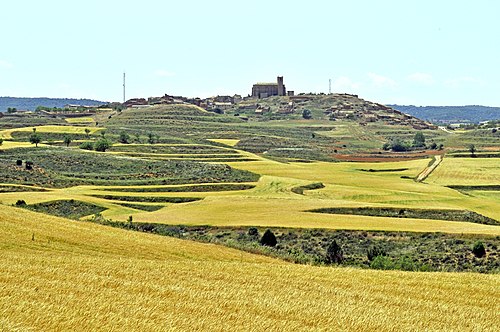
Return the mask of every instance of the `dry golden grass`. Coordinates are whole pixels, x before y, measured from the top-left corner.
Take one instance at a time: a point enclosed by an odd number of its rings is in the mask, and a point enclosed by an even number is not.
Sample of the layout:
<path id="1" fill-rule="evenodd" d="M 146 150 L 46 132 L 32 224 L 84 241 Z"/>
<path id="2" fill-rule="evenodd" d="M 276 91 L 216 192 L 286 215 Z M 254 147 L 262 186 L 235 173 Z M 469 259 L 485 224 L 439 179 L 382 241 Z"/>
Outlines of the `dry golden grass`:
<path id="1" fill-rule="evenodd" d="M 394 330 L 497 331 L 500 316 L 500 279 L 498 275 L 390 272 L 295 265 L 226 248 L 116 229 L 40 215 L 10 207 L 0 209 L 0 330 L 13 331 L 97 330 L 114 331 L 205 330 L 299 331 L 322 330 L 348 330 L 357 331 Z"/>

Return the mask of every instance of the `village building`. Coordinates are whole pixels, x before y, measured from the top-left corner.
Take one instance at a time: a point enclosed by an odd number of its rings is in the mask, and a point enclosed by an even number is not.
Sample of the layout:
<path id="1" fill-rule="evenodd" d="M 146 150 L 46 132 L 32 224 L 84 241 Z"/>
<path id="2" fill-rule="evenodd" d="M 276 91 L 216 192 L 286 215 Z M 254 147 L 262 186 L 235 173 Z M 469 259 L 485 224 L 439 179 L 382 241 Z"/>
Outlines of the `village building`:
<path id="1" fill-rule="evenodd" d="M 252 97 L 261 98 L 266 98 L 272 96 L 286 96 L 286 88 L 283 82 L 283 77 L 278 75 L 276 83 L 257 83 L 253 85 L 252 92 Z"/>

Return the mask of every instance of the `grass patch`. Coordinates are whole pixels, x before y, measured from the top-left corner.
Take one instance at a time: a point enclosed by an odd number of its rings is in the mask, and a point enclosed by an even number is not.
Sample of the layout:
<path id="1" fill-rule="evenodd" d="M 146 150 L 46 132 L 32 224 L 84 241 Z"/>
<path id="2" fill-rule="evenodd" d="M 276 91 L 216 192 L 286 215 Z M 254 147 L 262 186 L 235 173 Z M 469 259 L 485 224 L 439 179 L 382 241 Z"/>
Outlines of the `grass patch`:
<path id="1" fill-rule="evenodd" d="M 488 191 L 500 191 L 500 185 L 450 185 L 446 187 L 453 189 L 461 191 L 471 191 L 475 190 Z"/>
<path id="2" fill-rule="evenodd" d="M 46 187 L 68 187 L 78 185 L 152 185 L 198 183 L 237 182 L 254 182 L 259 179 L 259 175 L 246 171 L 234 169 L 227 165 L 179 160 L 145 160 L 137 158 L 122 157 L 111 154 L 89 152 L 77 149 L 57 148 L 40 148 L 10 149 L 0 155 L 0 175 L 4 183 L 35 185 Z M 34 163 L 33 170 L 26 170 L 25 168 L 16 166 L 16 160 L 28 160 Z"/>
<path id="3" fill-rule="evenodd" d="M 443 220 L 478 223 L 482 224 L 500 226 L 499 222 L 475 212 L 464 210 L 427 209 L 401 208 L 393 208 L 365 207 L 355 208 L 340 207 L 336 208 L 324 208 L 309 210 L 305 212 L 335 214 L 358 215 L 383 217 L 398 218 L 407 218 L 424 219 Z"/>
<path id="4" fill-rule="evenodd" d="M 357 169 L 360 171 L 373 173 L 380 172 L 400 172 L 409 170 L 409 168 L 403 168 L 385 169 L 375 169 L 369 168 L 371 169 Z"/>
<path id="5" fill-rule="evenodd" d="M 320 182 L 316 182 L 318 183 L 314 183 L 302 186 L 295 187 L 290 190 L 296 194 L 303 195 L 305 190 L 313 190 L 325 188 L 324 184 Z"/>
<path id="6" fill-rule="evenodd" d="M 32 187 L 24 186 L 3 185 L 2 185 L 0 185 L 0 193 L 20 192 L 47 192 L 48 190 L 41 188 Z"/>
<path id="7" fill-rule="evenodd" d="M 271 228 L 272 233 L 276 235 L 277 243 L 273 248 L 260 245 L 260 240 L 267 228 L 257 227 L 226 227 L 171 225 L 148 223 L 126 223 L 100 219 L 93 220 L 116 227 L 203 242 L 215 243 L 250 252 L 273 257 L 300 264 L 327 265 L 332 264 L 328 257 L 327 249 L 334 240 L 342 249 L 342 258 L 340 265 L 374 269 L 416 271 L 435 271 L 497 273 L 500 267 L 500 259 L 497 249 L 500 245 L 500 237 L 472 236 L 432 233 L 393 232 L 330 230 L 322 229 Z M 479 240 L 484 244 L 487 254 L 486 259 L 477 259 L 472 252 L 473 245 Z"/>
<path id="8" fill-rule="evenodd" d="M 175 203 L 173 204 L 181 203 L 185 203 L 197 201 L 201 200 L 204 198 L 190 197 L 162 197 L 130 196 L 108 195 L 92 195 L 90 196 L 108 200 L 112 200 L 130 202 L 135 202 L 158 203 Z"/>
<path id="9" fill-rule="evenodd" d="M 135 209 L 143 211 L 151 212 L 156 211 L 165 207 L 165 205 L 146 205 L 142 204 L 124 203 L 120 203 L 120 205 L 126 207 Z"/>
<path id="10" fill-rule="evenodd" d="M 29 205 L 18 205 L 19 207 L 23 207 L 29 209 L 33 211 L 71 219 L 78 219 L 85 216 L 97 214 L 107 209 L 100 206 L 85 202 L 74 200 L 59 200 L 53 201 L 40 203 Z"/>
<path id="11" fill-rule="evenodd" d="M 99 189 L 104 191 L 123 192 L 145 192 L 152 193 L 175 192 L 209 192 L 230 191 L 234 191 L 247 190 L 255 188 L 255 185 L 243 184 L 208 184 L 206 185 L 191 185 L 172 187 L 139 187 L 117 188 L 105 188 Z"/>

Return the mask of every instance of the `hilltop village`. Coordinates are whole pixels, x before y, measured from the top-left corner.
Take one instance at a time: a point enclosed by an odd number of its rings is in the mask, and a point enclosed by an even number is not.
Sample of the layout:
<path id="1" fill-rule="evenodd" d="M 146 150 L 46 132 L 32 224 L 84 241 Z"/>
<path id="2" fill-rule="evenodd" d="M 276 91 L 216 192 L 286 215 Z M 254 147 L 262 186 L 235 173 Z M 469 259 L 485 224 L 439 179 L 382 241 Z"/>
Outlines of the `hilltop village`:
<path id="1" fill-rule="evenodd" d="M 244 119 L 262 117 L 266 115 L 282 116 L 295 113 L 300 115 L 305 109 L 321 111 L 324 117 L 333 121 L 342 119 L 356 121 L 363 126 L 369 123 L 380 121 L 391 125 L 406 125 L 418 129 L 437 129 L 434 125 L 398 111 L 390 107 L 377 103 L 366 101 L 353 94 L 309 94 L 301 93 L 296 95 L 294 91 L 287 91 L 282 77 L 278 75 L 276 83 L 257 83 L 253 85 L 251 92 L 248 96 L 244 97 L 240 95 L 227 96 L 218 96 L 207 98 L 189 98 L 181 96 L 173 96 L 166 94 L 160 97 L 140 98 L 130 99 L 123 104 L 123 108 L 142 108 L 164 104 L 193 104 L 205 110 L 217 113 L 232 113 L 236 116 L 240 116 Z"/>
<path id="2" fill-rule="evenodd" d="M 331 121 L 344 120 L 357 122 L 362 126 L 378 122 L 389 125 L 395 125 L 408 126 L 417 130 L 438 128 L 430 123 L 401 112 L 385 105 L 364 100 L 353 94 L 341 94 L 337 93 L 327 94 L 301 93 L 297 94 L 292 90 L 287 90 L 282 76 L 278 76 L 276 82 L 262 83 L 255 83 L 246 97 L 236 94 L 232 96 L 222 95 L 207 98 L 176 96 L 166 94 L 160 97 L 136 98 L 130 99 L 123 103 L 114 103 L 98 106 L 67 105 L 63 108 L 51 108 L 39 107 L 35 112 L 19 111 L 0 114 L 9 117 L 25 117 L 33 114 L 55 118 L 73 118 L 93 116 L 115 110 L 147 108 L 158 105 L 194 105 L 204 110 L 216 113 L 233 115 L 245 121 L 255 121 L 278 120 L 301 118 L 304 112 L 309 112 L 312 116 L 303 118 L 326 119 Z"/>

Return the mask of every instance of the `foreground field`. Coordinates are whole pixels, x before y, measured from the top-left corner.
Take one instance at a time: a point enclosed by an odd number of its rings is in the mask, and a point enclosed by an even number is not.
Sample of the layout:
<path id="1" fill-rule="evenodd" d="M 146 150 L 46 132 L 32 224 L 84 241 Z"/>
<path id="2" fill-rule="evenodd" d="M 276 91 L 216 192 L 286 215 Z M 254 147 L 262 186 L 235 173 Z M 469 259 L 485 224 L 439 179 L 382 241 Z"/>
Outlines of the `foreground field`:
<path id="1" fill-rule="evenodd" d="M 92 224 L 70 221 L 4 206 L 0 213 L 0 330 L 137 330 L 148 331 L 189 329 L 196 330 L 395 330 L 472 330 L 495 331 L 500 318 L 499 275 L 387 272 L 294 265 L 221 247 L 108 228 Z"/>

